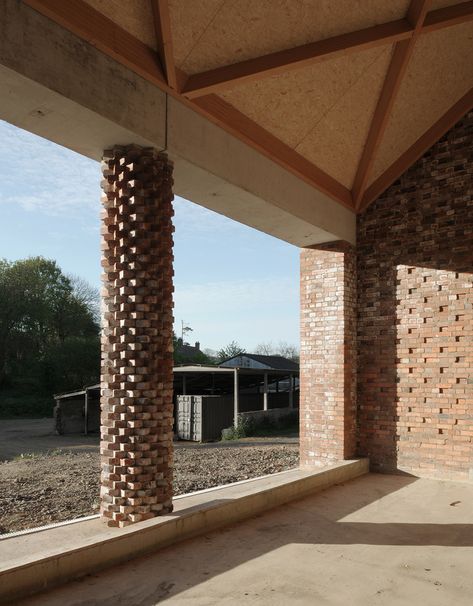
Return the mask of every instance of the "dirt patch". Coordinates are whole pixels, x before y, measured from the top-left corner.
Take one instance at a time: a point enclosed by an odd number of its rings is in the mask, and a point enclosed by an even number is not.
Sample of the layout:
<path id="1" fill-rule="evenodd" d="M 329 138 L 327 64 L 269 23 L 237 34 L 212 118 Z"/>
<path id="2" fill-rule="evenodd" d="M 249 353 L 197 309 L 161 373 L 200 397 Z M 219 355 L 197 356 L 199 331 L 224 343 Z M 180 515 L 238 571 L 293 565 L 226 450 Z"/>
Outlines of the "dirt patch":
<path id="1" fill-rule="evenodd" d="M 0 463 L 0 534 L 90 515 L 98 511 L 99 501 L 99 457 L 97 453 L 57 452 L 47 455 L 41 455 Z M 176 448 L 174 455 L 174 487 L 177 495 L 294 468 L 299 464 L 298 444 L 288 445 L 254 446 L 239 447 L 233 446 L 206 448 Z"/>
<path id="2" fill-rule="evenodd" d="M 18 419 L 0 420 L 0 461 L 10 460 L 24 453 L 47 454 L 53 450 L 62 450 L 93 453 L 98 452 L 99 438 L 98 434 L 85 436 L 80 434 L 72 435 L 57 435 L 54 430 L 54 420 L 50 418 L 41 419 Z"/>

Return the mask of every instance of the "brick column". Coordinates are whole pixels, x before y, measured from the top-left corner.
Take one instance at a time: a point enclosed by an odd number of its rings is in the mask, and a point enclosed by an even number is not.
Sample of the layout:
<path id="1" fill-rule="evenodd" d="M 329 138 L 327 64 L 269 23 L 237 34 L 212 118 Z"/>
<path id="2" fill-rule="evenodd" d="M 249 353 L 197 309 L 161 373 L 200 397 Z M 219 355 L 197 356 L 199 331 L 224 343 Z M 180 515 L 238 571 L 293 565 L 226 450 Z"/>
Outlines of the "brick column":
<path id="1" fill-rule="evenodd" d="M 300 449 L 302 466 L 315 466 L 327 464 L 354 456 L 356 448 L 356 259 L 354 247 L 344 242 L 334 242 L 301 251 L 301 345 L 300 368 Z"/>
<path id="2" fill-rule="evenodd" d="M 172 511 L 172 432 L 173 416 L 172 393 L 172 293 L 173 289 L 172 248 L 172 165 L 165 155 L 152 149 L 135 146 L 114 147 L 104 153 L 103 170 L 102 252 L 104 316 L 102 342 L 101 447 L 101 514 L 110 526 L 122 526 Z"/>

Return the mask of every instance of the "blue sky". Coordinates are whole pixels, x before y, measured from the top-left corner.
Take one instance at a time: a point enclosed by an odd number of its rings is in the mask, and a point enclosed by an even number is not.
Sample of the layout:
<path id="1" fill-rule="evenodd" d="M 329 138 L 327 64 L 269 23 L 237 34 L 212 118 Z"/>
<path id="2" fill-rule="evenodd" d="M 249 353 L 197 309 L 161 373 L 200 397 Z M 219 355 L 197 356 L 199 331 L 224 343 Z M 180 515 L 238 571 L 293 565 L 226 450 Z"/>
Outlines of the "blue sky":
<path id="1" fill-rule="evenodd" d="M 298 346 L 299 253 L 296 247 L 261 233 L 180 198 L 175 198 L 175 321 L 177 330 L 182 319 L 193 328 L 188 341 L 199 340 L 203 348 L 217 349 L 236 339 L 249 352 L 259 343 L 285 341 Z M 12 260 L 37 255 L 55 259 L 65 272 L 79 275 L 95 285 L 100 285 L 99 220 L 100 202 L 100 165 L 95 162 L 4 122 L 0 121 L 0 204 L 1 212 L 0 235 L 0 257 Z"/>

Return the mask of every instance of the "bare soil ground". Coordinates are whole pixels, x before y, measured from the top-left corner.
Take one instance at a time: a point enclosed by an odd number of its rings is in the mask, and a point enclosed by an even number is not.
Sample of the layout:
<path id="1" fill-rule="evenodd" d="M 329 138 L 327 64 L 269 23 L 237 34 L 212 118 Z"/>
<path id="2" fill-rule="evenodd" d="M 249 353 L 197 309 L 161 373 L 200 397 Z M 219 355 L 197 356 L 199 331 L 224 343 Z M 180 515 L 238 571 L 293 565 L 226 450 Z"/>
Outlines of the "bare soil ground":
<path id="1" fill-rule="evenodd" d="M 42 435 L 29 439 L 24 436 L 24 425 L 13 432 L 15 425 L 10 425 L 9 441 L 2 441 L 3 457 L 7 452 L 12 460 L 0 462 L 0 534 L 90 515 L 98 511 L 99 499 L 99 466 L 98 439 L 88 437 L 82 442 L 76 437 L 66 450 L 57 449 L 58 444 L 67 447 L 68 441 L 60 435 L 55 442 L 53 434 L 45 433 L 48 424 L 32 423 L 35 431 Z M 203 444 L 176 443 L 174 459 L 174 483 L 176 495 L 182 494 L 293 468 L 298 465 L 298 437 L 277 438 L 252 438 L 234 442 Z M 14 435 L 22 436 L 15 444 L 11 442 Z M 34 451 L 35 445 L 39 455 Z"/>

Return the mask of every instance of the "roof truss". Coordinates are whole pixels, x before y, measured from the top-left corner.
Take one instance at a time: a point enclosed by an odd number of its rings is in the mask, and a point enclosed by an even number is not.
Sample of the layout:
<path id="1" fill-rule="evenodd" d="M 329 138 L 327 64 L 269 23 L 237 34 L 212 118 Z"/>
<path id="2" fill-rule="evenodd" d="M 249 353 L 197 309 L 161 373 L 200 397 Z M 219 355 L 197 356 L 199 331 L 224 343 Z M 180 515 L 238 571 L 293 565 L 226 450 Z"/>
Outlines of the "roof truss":
<path id="1" fill-rule="evenodd" d="M 208 95 L 195 100 L 195 103 L 208 118 L 232 134 L 236 135 L 245 142 L 262 152 L 274 161 L 295 174 L 310 184 L 316 187 L 348 208 L 353 209 L 351 194 L 349 190 L 332 177 L 320 169 L 230 104 L 216 95 Z"/>
<path id="2" fill-rule="evenodd" d="M 177 79 L 176 68 L 174 60 L 168 0 L 151 0 L 151 5 L 153 12 L 154 22 L 158 52 L 162 68 L 166 76 L 168 85 L 173 89 L 177 89 Z"/>
<path id="3" fill-rule="evenodd" d="M 395 21 L 375 26 L 358 31 L 345 34 L 277 52 L 263 56 L 189 76 L 184 88 L 183 93 L 190 99 L 211 93 L 217 93 L 234 87 L 240 84 L 289 71 L 310 65 L 318 61 L 346 53 L 354 52 L 407 39 L 411 37 L 413 29 L 409 22 L 405 19 Z"/>
<path id="4" fill-rule="evenodd" d="M 372 120 L 353 185 L 353 201 L 356 210 L 358 209 L 362 196 L 366 188 L 377 150 L 382 139 L 398 92 L 416 41 L 421 29 L 431 0 L 412 0 L 408 11 L 407 20 L 411 23 L 414 33 L 409 39 L 396 43 L 381 93 Z"/>
<path id="5" fill-rule="evenodd" d="M 235 87 L 236 85 L 306 66 L 321 60 L 345 53 L 355 52 L 382 45 L 395 43 L 412 37 L 461 23 L 473 19 L 473 0 L 434 11 L 428 14 L 422 27 L 416 29 L 412 17 L 412 7 L 406 18 L 382 24 L 281 51 L 189 76 L 182 92 L 189 98 L 193 98 Z"/>
<path id="6" fill-rule="evenodd" d="M 359 205 L 358 211 L 362 212 L 377 198 L 413 164 L 467 113 L 473 108 L 473 87 L 457 102 L 429 129 L 407 150 L 381 175 L 367 188 Z"/>
<path id="7" fill-rule="evenodd" d="M 168 0 L 150 0 L 153 11 L 158 52 L 143 43 L 83 0 L 24 0 L 24 2 L 167 92 L 284 167 L 353 211 L 362 211 L 417 158 L 473 106 L 473 95 L 471 91 L 464 97 L 371 185 L 367 186 L 375 155 L 387 125 L 395 97 L 399 88 L 415 43 L 419 36 L 447 27 L 453 26 L 473 19 L 473 0 L 428 12 L 429 0 L 412 0 L 408 13 L 403 19 L 348 33 L 198 74 L 188 76 L 176 67 L 173 55 Z M 215 93 L 242 83 L 299 68 L 330 57 L 394 43 L 395 49 L 373 118 L 357 172 L 352 192 L 347 188 L 219 97 Z"/>

